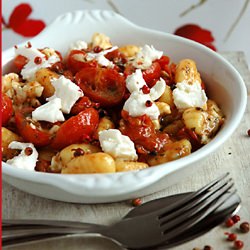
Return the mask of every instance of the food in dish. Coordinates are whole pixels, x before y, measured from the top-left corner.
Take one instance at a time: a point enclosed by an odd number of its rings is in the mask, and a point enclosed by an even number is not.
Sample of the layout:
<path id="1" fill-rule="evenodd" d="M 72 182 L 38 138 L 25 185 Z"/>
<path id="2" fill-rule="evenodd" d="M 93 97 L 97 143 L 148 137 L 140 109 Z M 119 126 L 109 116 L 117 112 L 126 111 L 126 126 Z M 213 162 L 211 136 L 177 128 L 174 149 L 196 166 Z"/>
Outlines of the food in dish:
<path id="1" fill-rule="evenodd" d="M 207 97 L 205 85 L 194 61 L 190 59 L 184 59 L 174 64 L 167 55 L 150 45 L 138 46 L 134 45 L 114 46 L 105 34 L 95 33 L 92 38 L 91 42 L 77 41 L 69 47 L 69 51 L 64 57 L 57 51 L 51 48 L 36 49 L 29 43 L 24 47 L 15 47 L 16 56 L 13 62 L 17 72 L 3 75 L 2 88 L 3 116 L 2 139 L 2 153 L 4 161 L 15 167 L 44 172 L 68 174 L 81 173 L 109 173 L 142 169 L 178 159 L 190 154 L 209 142 L 216 134 L 224 121 L 224 115 L 216 103 Z"/>

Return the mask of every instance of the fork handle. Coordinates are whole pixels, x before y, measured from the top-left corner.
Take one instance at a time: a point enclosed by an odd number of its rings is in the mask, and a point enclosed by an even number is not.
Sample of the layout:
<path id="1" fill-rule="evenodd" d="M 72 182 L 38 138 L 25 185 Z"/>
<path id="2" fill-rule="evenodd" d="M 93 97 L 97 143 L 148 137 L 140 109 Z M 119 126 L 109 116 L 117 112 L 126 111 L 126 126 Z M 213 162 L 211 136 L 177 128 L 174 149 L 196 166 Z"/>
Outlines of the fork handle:
<path id="1" fill-rule="evenodd" d="M 99 224 L 81 222 L 75 221 L 67 221 L 51 220 L 27 219 L 22 219 L 18 220 L 14 219 L 15 220 L 9 219 L 3 219 L 2 222 L 2 227 L 3 229 L 16 226 L 17 227 L 22 227 L 27 226 L 25 227 L 46 226 L 65 227 L 80 228 L 84 228 L 93 226 L 95 225 L 96 226 Z"/>
<path id="2" fill-rule="evenodd" d="M 4 247 L 8 247 L 12 246 L 16 247 L 17 246 L 24 245 L 41 242 L 45 242 L 51 240 L 57 240 L 66 238 L 71 237 L 83 236 L 85 235 L 94 234 L 95 236 L 102 237 L 104 236 L 98 233 L 82 232 L 84 233 L 78 234 L 50 234 L 32 235 L 27 235 L 23 237 L 15 237 L 2 240 L 2 246 L 4 250 Z M 107 237 L 105 237 L 105 238 L 109 238 Z"/>
<path id="3" fill-rule="evenodd" d="M 106 226 L 97 225 L 93 224 L 83 223 L 84 224 L 80 227 L 82 228 L 58 227 L 50 226 L 39 228 L 21 228 L 17 229 L 16 227 L 9 227 L 9 229 L 5 228 L 2 232 L 2 245 L 5 246 L 11 246 L 23 244 L 28 244 L 34 242 L 47 240 L 52 238 L 65 237 L 75 235 L 79 235 L 92 234 L 94 233 L 100 235 L 99 231 L 106 228 Z"/>
<path id="4" fill-rule="evenodd" d="M 11 227 L 3 229 L 2 234 L 2 241 L 7 240 L 24 237 L 31 236 L 42 235 L 59 234 L 57 235 L 73 234 L 94 233 L 98 233 L 100 230 L 105 228 L 105 226 L 97 225 L 93 224 L 89 224 L 85 223 L 87 224 L 81 226 L 81 228 L 65 227 L 57 227 L 51 226 L 43 227 L 29 228 L 31 227 L 25 228 L 26 227 L 21 228 Z"/>

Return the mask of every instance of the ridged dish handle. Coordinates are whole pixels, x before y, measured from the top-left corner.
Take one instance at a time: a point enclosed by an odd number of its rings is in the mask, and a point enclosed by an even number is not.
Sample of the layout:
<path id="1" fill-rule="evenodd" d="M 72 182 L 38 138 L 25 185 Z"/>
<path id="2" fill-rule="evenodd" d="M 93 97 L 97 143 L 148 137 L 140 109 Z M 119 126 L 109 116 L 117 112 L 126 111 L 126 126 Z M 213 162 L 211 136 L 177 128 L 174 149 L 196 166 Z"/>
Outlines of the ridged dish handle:
<path id="1" fill-rule="evenodd" d="M 32 41 L 36 47 L 44 47 L 44 41 L 46 41 L 46 46 L 49 46 L 55 48 L 61 52 L 62 54 L 67 53 L 69 45 L 73 42 L 77 40 L 85 40 L 86 42 L 90 42 L 92 37 L 95 32 L 103 33 L 110 37 L 112 36 L 112 41 L 115 44 L 122 44 L 126 36 L 123 30 L 127 30 L 126 28 L 138 30 L 138 26 L 129 21 L 125 18 L 118 14 L 113 11 L 105 10 L 77 10 L 79 11 L 69 12 L 58 17 L 42 32 L 36 37 Z M 54 35 L 55 36 L 61 39 L 54 39 L 53 40 Z M 115 38 L 113 38 L 115 36 L 112 34 L 116 34 Z M 43 41 L 43 44 L 40 42 Z"/>
<path id="2" fill-rule="evenodd" d="M 118 14 L 113 11 L 107 10 L 80 10 L 72 12 L 66 13 L 56 18 L 51 25 L 55 24 L 58 25 L 58 23 L 69 24 L 75 24 L 79 23 L 84 26 L 85 21 L 89 29 L 89 25 L 96 25 L 100 26 L 102 22 L 106 25 L 114 25 L 118 27 L 126 25 L 130 26 L 134 26 L 136 25 L 129 21 L 125 18 Z M 94 30 L 91 31 L 94 32 Z"/>

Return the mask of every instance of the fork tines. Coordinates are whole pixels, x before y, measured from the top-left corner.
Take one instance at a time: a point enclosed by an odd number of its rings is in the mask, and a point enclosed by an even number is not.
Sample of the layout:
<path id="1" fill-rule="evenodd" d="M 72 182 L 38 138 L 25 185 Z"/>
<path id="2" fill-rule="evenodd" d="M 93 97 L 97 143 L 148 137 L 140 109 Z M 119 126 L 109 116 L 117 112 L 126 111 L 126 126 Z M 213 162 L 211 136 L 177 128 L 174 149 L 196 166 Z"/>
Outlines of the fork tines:
<path id="1" fill-rule="evenodd" d="M 196 198 L 204 197 L 204 195 L 208 195 L 212 193 L 209 192 L 211 192 L 220 188 L 225 185 L 228 181 L 232 182 L 232 178 L 228 179 L 229 173 L 227 173 L 222 176 L 216 179 L 210 183 L 203 187 L 197 191 L 192 193 L 179 201 L 176 202 L 163 209 L 163 212 L 159 218 L 160 219 L 168 214 L 173 213 L 173 212 L 178 210 L 179 211 L 180 209 L 188 204 L 190 204 L 190 202 L 194 202 L 198 199 Z"/>
<path id="2" fill-rule="evenodd" d="M 214 211 L 233 195 L 235 194 L 236 190 L 231 190 L 234 184 L 231 178 L 228 178 L 228 174 L 226 174 L 202 188 L 196 192 L 191 194 L 185 199 L 175 203 L 171 205 L 171 208 L 167 209 L 169 211 L 164 211 L 159 217 L 160 226 L 162 227 L 162 232 L 166 235 L 165 240 L 168 240 L 184 231 L 193 226 Z"/>

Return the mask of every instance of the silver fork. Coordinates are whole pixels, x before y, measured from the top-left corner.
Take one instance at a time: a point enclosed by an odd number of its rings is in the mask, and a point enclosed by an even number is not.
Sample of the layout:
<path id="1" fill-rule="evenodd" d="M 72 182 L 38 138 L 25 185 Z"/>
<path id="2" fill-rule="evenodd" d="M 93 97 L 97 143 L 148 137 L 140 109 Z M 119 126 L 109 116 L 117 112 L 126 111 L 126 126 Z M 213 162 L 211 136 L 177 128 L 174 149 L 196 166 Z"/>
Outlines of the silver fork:
<path id="1" fill-rule="evenodd" d="M 124 219 L 110 226 L 105 226 L 88 224 L 88 229 L 84 228 L 79 225 L 74 225 L 52 224 L 46 223 L 42 226 L 36 228 L 35 222 L 30 225 L 25 224 L 26 228 L 18 227 L 22 224 L 11 221 L 3 221 L 2 241 L 3 246 L 13 244 L 16 242 L 25 241 L 26 237 L 34 237 L 67 235 L 72 234 L 97 233 L 112 239 L 124 247 L 131 249 L 149 249 L 166 244 L 174 238 L 195 225 L 202 220 L 219 207 L 228 199 L 235 194 L 236 190 L 231 190 L 234 184 L 231 178 L 228 177 L 227 173 L 199 190 L 187 196 L 183 199 L 174 203 L 167 207 L 154 211 L 150 213 L 132 218 Z"/>

